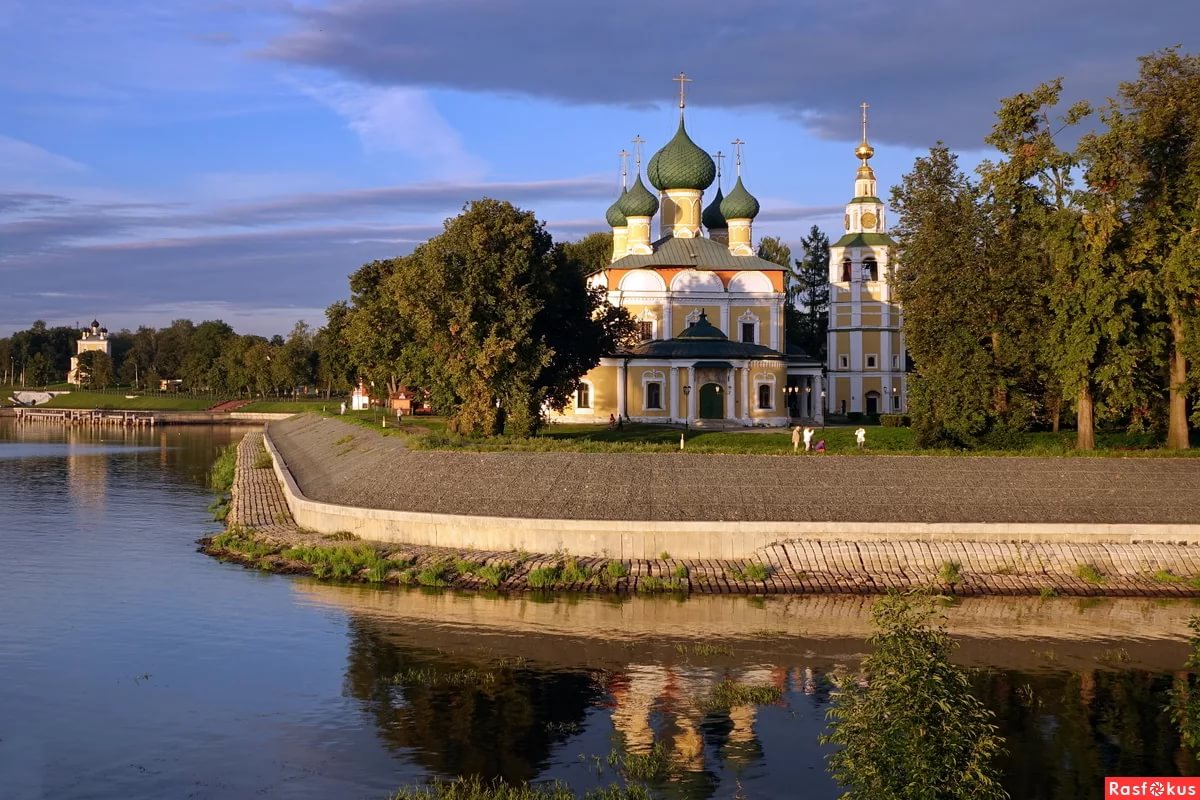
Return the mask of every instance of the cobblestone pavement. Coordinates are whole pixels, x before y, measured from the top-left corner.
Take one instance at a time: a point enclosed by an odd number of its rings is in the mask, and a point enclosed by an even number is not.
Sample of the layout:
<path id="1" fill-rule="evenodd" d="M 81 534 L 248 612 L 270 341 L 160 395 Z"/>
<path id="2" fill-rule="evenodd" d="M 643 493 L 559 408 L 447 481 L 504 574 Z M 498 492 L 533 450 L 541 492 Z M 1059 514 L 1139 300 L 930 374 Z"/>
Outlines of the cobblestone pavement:
<path id="1" fill-rule="evenodd" d="M 576 561 L 586 579 L 556 587 L 563 590 L 652 591 L 683 591 L 712 594 L 839 593 L 875 594 L 894 588 L 933 587 L 963 595 L 990 594 L 1035 594 L 1161 596 L 1192 596 L 1200 594 L 1200 547 L 1163 544 L 1045 544 L 1023 543 L 791 541 L 764 548 L 755 558 L 737 561 L 660 559 L 622 561 L 623 567 L 612 571 L 609 559 L 581 558 Z M 281 546 L 300 543 L 337 546 L 326 537 L 297 529 L 273 470 L 252 468 L 263 448 L 262 434 L 252 433 L 241 441 L 229 522 L 253 529 L 258 538 Z M 481 564 L 510 565 L 513 571 L 499 588 L 525 589 L 530 571 L 564 564 L 562 554 L 527 554 L 454 550 L 379 543 L 375 546 L 398 564 L 388 579 L 399 582 L 403 565 L 413 572 L 430 563 L 465 559 Z M 451 578 L 452 585 L 464 588 L 484 588 L 479 576 L 461 574 Z M 349 426 L 338 426 L 342 438 Z M 276 435 L 276 443 L 288 440 Z"/>
<path id="2" fill-rule="evenodd" d="M 1073 458 L 890 456 L 731 456 L 688 454 L 488 453 L 406 450 L 400 437 L 390 437 L 331 418 L 307 415 L 271 424 L 272 438 L 306 496 L 335 504 L 424 512 L 573 519 L 650 520 L 850 521 L 869 522 L 1200 523 L 1200 460 L 1187 458 Z"/>

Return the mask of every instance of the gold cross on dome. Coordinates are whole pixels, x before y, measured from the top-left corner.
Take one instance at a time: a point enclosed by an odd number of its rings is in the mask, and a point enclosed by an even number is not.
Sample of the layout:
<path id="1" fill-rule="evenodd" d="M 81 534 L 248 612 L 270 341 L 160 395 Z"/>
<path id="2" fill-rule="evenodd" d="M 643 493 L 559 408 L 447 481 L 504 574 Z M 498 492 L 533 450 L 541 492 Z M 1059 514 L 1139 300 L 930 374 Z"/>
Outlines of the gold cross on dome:
<path id="1" fill-rule="evenodd" d="M 641 153 L 642 153 L 641 147 L 645 140 L 638 134 L 631 140 L 635 146 L 635 162 L 639 175 L 640 173 L 640 167 L 642 159 Z"/>
<path id="2" fill-rule="evenodd" d="M 731 142 L 735 148 L 735 161 L 737 174 L 740 178 L 740 172 L 742 164 L 742 154 L 741 147 L 745 142 L 739 138 L 737 138 Z"/>
<path id="3" fill-rule="evenodd" d="M 673 81 L 679 82 L 680 85 L 679 106 L 681 113 L 685 106 L 685 86 L 687 82 L 692 82 L 692 79 L 689 78 L 681 71 L 677 77 L 673 78 Z"/>
<path id="4" fill-rule="evenodd" d="M 867 143 L 867 131 L 868 119 L 867 112 L 869 107 L 868 103 L 864 102 L 861 104 L 862 114 L 862 142 Z"/>
<path id="5" fill-rule="evenodd" d="M 717 171 L 718 185 L 720 189 L 720 181 L 722 174 L 723 159 L 727 156 L 721 151 L 717 151 L 713 156 L 717 163 Z"/>

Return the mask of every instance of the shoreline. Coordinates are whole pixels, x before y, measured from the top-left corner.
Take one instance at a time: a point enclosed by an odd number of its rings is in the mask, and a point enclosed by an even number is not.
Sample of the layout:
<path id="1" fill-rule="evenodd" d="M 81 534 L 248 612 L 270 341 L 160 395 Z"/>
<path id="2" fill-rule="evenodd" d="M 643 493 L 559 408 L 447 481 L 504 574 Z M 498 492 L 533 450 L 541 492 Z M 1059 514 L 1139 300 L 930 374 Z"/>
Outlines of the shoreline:
<path id="1" fill-rule="evenodd" d="M 249 567 L 284 574 L 304 574 L 362 584 L 422 586 L 504 592 L 538 591 L 643 594 L 769 595 L 806 594 L 877 595 L 892 590 L 928 590 L 952 596 L 1200 597 L 1200 547 L 1165 543 L 1120 543 L 1078 545 L 1028 542 L 805 541 L 780 543 L 761 549 L 749 558 L 632 558 L 611 558 L 503 550 L 487 550 L 369 541 L 345 532 L 318 534 L 297 526 L 276 471 L 281 468 L 276 454 L 265 449 L 263 433 L 250 433 L 238 444 L 238 458 L 226 532 L 200 539 L 201 552 Z"/>

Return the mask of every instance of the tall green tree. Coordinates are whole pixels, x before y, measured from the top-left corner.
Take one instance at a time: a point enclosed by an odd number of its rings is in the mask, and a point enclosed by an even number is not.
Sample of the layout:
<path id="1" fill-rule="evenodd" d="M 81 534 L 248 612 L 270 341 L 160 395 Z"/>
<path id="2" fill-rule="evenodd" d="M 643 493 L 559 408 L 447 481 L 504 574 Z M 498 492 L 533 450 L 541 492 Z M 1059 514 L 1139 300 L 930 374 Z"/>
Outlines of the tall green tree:
<path id="1" fill-rule="evenodd" d="M 891 205 L 898 213 L 894 231 L 901 268 L 893 278 L 898 300 L 904 307 L 906 345 L 916 364 L 909 383 L 909 405 L 920 446 L 973 446 L 997 423 L 995 400 L 1002 382 L 993 358 L 991 306 L 983 242 L 990 233 L 978 189 L 958 167 L 956 155 L 939 143 L 928 155 L 917 159 L 913 168 L 892 191 Z"/>
<path id="2" fill-rule="evenodd" d="M 800 239 L 804 254 L 802 258 L 796 260 L 788 294 L 788 309 L 789 337 L 811 355 L 824 362 L 827 351 L 827 333 L 830 296 L 829 274 L 830 243 L 827 236 L 814 224 L 807 236 Z"/>
<path id="3" fill-rule="evenodd" d="M 928 600 L 913 600 L 906 596 L 890 595 L 875 602 L 871 617 L 877 632 L 868 640 L 874 651 L 862 661 L 860 674 L 838 676 L 832 704 L 827 715 L 832 732 L 821 740 L 838 748 L 827 757 L 830 771 L 846 790 L 843 800 L 1000 800 L 1009 796 L 1000 783 L 996 760 L 1003 750 L 1003 739 L 998 735 L 992 713 L 972 693 L 968 674 L 949 660 L 955 644 L 942 627 L 931 624 L 934 611 Z"/>
<path id="4" fill-rule="evenodd" d="M 769 236 L 761 238 L 756 252 L 758 257 L 779 265 L 783 267 L 785 272 L 785 286 L 789 284 L 792 276 L 792 261 L 791 248 L 778 237 Z"/>
<path id="5" fill-rule="evenodd" d="M 588 290 L 584 267 L 567 257 L 532 214 L 502 201 L 483 199 L 468 204 L 461 215 L 447 221 L 443 232 L 400 260 L 386 284 L 401 316 L 413 328 L 403 361 L 431 392 L 436 405 L 449 413 L 451 430 L 468 435 L 495 435 L 507 428 L 515 435 L 529 435 L 541 425 L 543 404 L 563 406 L 584 372 L 597 364 L 602 354 L 614 350 L 628 316 L 608 308 L 600 290 Z"/>
<path id="6" fill-rule="evenodd" d="M 81 353 L 78 358 L 79 376 L 80 383 L 83 388 L 94 389 L 104 389 L 113 384 L 115 379 L 115 374 L 112 360 L 108 354 L 99 350 L 92 350 Z"/>
<path id="7" fill-rule="evenodd" d="M 613 247 L 613 237 L 611 232 L 594 232 L 588 234 L 577 241 L 559 243 L 567 259 L 579 265 L 585 275 L 590 275 L 605 269 L 611 262 Z"/>
<path id="8" fill-rule="evenodd" d="M 347 339 L 347 329 L 350 320 L 351 310 L 346 301 L 338 301 L 326 308 L 326 324 L 317 331 L 314 344 L 317 358 L 316 377 L 319 386 L 324 388 L 325 396 L 330 397 L 333 393 L 344 394 L 351 392 L 354 375 L 354 369 Z"/>
<path id="9" fill-rule="evenodd" d="M 1117 98 L 1111 101 L 1103 117 L 1108 130 L 1083 142 L 1093 166 L 1089 175 L 1098 192 L 1117 209 L 1114 225 L 1126 233 L 1125 258 L 1134 273 L 1144 273 L 1146 306 L 1162 321 L 1154 330 L 1165 359 L 1165 387 L 1168 400 L 1167 447 L 1177 449 L 1189 447 L 1188 406 L 1200 388 L 1200 376 L 1194 366 L 1200 362 L 1200 56 L 1182 54 L 1175 47 L 1142 58 L 1138 80 L 1122 84 Z"/>
<path id="10" fill-rule="evenodd" d="M 367 380 L 394 393 L 405 383 L 411 382 L 409 372 L 417 366 L 406 362 L 405 348 L 412 341 L 411 322 L 401 315 L 396 295 L 388 289 L 388 281 L 400 266 L 404 258 L 371 261 L 350 275 L 349 279 L 351 292 L 350 306 L 344 317 L 341 336 L 347 349 L 347 355 L 356 377 Z M 326 312 L 328 320 L 342 314 L 331 306 Z M 406 361 L 414 360 L 411 351 Z"/>

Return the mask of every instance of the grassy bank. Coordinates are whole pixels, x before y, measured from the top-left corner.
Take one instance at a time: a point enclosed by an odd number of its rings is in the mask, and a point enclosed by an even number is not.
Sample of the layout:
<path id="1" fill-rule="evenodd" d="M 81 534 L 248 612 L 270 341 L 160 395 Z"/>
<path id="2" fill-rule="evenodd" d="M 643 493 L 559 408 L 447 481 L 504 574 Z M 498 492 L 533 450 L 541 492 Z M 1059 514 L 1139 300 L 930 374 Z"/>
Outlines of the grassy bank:
<path id="1" fill-rule="evenodd" d="M 341 399 L 336 397 L 331 399 L 267 400 L 255 400 L 236 410 L 240 412 L 255 413 L 290 413 L 294 414 L 310 412 L 317 413 L 328 411 L 337 412 Z"/>
<path id="2" fill-rule="evenodd" d="M 73 390 L 69 393 L 56 396 L 48 403 L 40 407 L 51 408 L 132 410 L 193 411 L 204 411 L 220 401 L 218 399 L 189 397 L 171 394 L 158 394 L 138 395 L 131 392 L 129 397 L 121 394 Z"/>

